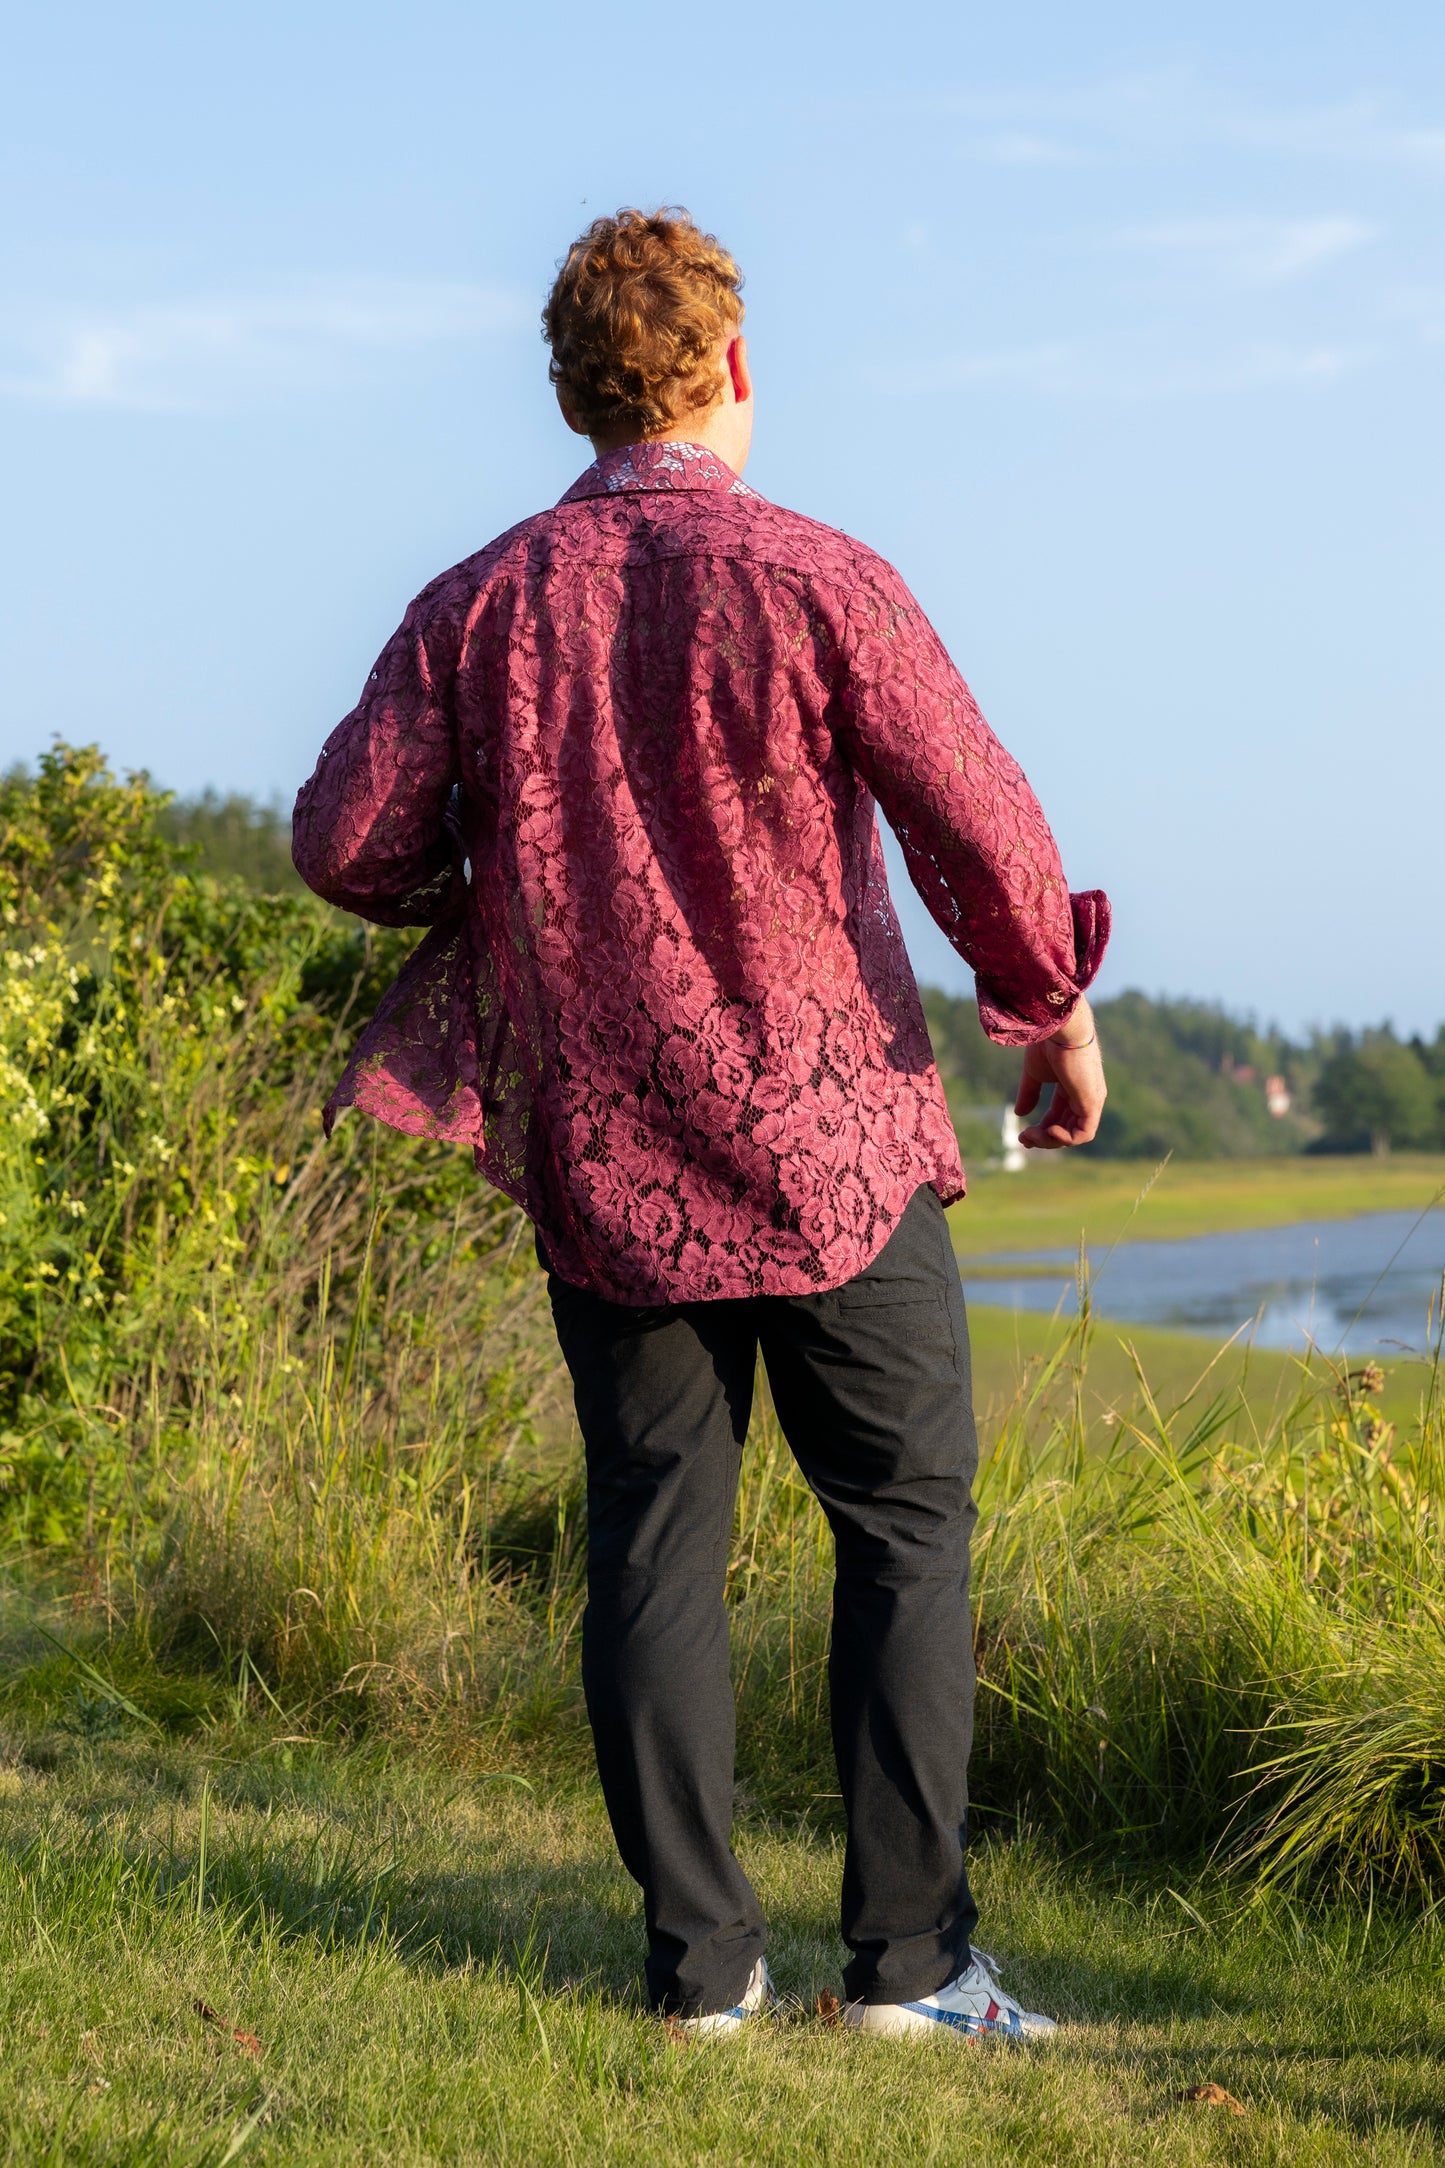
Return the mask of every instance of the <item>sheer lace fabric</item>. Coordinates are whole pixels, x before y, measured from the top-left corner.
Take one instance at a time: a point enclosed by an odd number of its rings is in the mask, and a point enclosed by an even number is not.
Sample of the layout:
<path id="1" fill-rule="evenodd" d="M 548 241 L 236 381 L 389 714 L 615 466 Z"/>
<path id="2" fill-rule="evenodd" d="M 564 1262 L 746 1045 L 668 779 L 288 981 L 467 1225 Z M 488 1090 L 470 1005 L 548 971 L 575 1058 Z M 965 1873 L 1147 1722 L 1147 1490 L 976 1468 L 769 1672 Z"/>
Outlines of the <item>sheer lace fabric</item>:
<path id="1" fill-rule="evenodd" d="M 296 803 L 295 863 L 317 892 L 375 921 L 431 926 L 364 1033 L 326 1111 L 354 1104 L 402 1131 L 468 1141 L 482 1173 L 532 1215 L 561 1277 L 633 1305 L 837 1286 L 876 1255 L 921 1182 L 948 1201 L 963 1193 L 963 1170 L 883 869 L 874 804 L 883 803 L 928 908 L 975 971 L 984 1026 L 1001 1043 L 1027 1043 L 1056 1029 L 1094 974 L 1108 933 L 1105 898 L 1068 895 L 1051 833 L 1021 772 L 990 733 L 933 631 L 891 567 L 847 537 L 768 503 L 700 446 L 640 445 L 604 457 L 561 500 L 432 583 L 412 606 Z"/>

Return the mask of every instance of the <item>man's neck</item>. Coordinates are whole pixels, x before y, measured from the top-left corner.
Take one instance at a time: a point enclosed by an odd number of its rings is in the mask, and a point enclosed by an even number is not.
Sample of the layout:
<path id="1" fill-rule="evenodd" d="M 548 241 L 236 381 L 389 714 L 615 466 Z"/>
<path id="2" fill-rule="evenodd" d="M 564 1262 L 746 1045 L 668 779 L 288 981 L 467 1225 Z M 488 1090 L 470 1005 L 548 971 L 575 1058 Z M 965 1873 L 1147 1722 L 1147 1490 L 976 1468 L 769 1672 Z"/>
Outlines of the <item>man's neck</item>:
<path id="1" fill-rule="evenodd" d="M 634 431 L 615 432 L 590 438 L 594 453 L 599 458 L 633 444 L 695 444 L 710 450 L 737 474 L 741 474 L 746 464 L 750 445 L 750 411 L 744 418 L 736 404 L 722 404 L 669 427 L 655 436 L 642 436 Z"/>
<path id="2" fill-rule="evenodd" d="M 704 428 L 692 429 L 676 425 L 660 435 L 643 436 L 634 431 L 589 438 L 596 457 L 601 458 L 613 452 L 638 445 L 663 446 L 670 444 L 684 444 L 697 445 L 714 451 L 718 457 L 726 459 L 726 454 Z"/>

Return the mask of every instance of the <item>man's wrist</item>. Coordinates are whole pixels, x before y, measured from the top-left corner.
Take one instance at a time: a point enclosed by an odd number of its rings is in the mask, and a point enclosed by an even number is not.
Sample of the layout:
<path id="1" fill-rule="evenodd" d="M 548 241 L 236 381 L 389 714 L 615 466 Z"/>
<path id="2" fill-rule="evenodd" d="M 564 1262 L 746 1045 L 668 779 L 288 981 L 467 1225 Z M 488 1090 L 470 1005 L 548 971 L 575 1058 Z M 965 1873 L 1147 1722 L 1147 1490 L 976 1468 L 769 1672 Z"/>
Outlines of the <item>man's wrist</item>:
<path id="1" fill-rule="evenodd" d="M 1088 1004 L 1081 999 L 1066 1024 L 1060 1026 L 1057 1032 L 1051 1035 L 1047 1043 L 1063 1051 L 1080 1051 L 1096 1042 L 1097 1035 L 1094 1017 Z"/>

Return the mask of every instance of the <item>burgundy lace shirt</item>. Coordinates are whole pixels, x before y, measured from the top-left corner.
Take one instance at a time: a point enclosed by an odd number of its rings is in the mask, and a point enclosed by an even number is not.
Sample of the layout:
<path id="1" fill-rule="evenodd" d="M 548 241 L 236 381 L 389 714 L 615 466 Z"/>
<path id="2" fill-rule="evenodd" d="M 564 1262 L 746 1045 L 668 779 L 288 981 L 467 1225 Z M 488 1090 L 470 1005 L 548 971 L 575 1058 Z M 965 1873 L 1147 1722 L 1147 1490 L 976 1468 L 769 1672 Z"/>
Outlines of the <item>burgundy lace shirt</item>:
<path id="1" fill-rule="evenodd" d="M 402 1131 L 472 1144 L 480 1172 L 530 1213 L 562 1278 L 627 1304 L 817 1291 L 838 1285 L 872 1260 L 923 1182 L 948 1202 L 964 1192 L 963 1169 L 880 855 L 875 798 L 897 831 L 912 878 L 943 931 L 974 969 L 983 1025 L 997 1042 L 1024 1045 L 1056 1030 L 1094 975 L 1108 934 L 1108 902 L 1098 891 L 1070 898 L 1051 831 L 1021 771 L 989 731 L 933 629 L 892 568 L 856 541 L 766 501 L 702 446 L 647 443 L 605 455 L 550 510 L 525 521 L 425 588 L 382 653 L 357 707 L 334 731 L 295 806 L 295 864 L 311 888 L 337 905 L 385 925 L 430 925 L 357 1045 L 326 1114 L 353 1103 Z"/>

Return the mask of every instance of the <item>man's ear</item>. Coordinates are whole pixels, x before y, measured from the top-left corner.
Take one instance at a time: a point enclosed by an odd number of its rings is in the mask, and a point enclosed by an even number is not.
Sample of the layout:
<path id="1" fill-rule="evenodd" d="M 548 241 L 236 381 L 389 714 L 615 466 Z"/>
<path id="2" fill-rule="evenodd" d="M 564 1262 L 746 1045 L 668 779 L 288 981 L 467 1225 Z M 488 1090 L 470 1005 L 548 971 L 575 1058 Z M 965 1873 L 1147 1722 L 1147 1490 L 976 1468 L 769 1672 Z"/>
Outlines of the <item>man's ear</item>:
<path id="1" fill-rule="evenodd" d="M 567 426 L 573 433 L 586 436 L 587 432 L 567 403 L 560 386 L 555 388 L 558 407 Z"/>
<path id="2" fill-rule="evenodd" d="M 745 338 L 739 333 L 730 341 L 726 351 L 726 363 L 733 390 L 735 404 L 745 403 L 752 395 L 752 383 L 748 366 Z"/>

